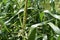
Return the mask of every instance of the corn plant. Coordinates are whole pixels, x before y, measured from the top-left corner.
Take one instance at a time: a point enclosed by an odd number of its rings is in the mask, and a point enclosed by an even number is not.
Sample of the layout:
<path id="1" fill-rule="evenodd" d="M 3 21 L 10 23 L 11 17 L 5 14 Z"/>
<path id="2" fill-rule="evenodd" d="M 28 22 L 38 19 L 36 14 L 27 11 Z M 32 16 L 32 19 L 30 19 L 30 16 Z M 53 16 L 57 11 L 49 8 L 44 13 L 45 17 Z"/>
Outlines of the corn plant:
<path id="1" fill-rule="evenodd" d="M 60 40 L 60 9 L 59 11 L 60 8 L 60 4 L 59 6 L 60 2 L 59 0 L 0 0 L 0 40 Z"/>

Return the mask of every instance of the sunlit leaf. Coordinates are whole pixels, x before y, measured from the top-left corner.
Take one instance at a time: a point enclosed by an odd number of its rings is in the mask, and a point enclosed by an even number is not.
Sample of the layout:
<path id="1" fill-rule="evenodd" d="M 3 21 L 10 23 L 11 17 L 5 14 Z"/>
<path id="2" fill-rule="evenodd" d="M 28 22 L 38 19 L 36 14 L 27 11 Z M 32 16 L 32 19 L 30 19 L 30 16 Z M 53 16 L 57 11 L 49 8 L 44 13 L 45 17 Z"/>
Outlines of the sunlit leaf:
<path id="1" fill-rule="evenodd" d="M 18 14 L 13 15 L 10 19 L 5 22 L 5 24 L 9 23 L 12 19 L 14 19 L 15 16 L 22 12 L 24 12 L 24 9 L 20 9 L 17 13 Z M 30 7 L 29 9 L 28 7 L 28 11 L 30 9 L 31 10 L 35 8 Z"/>
<path id="2" fill-rule="evenodd" d="M 51 20 L 43 21 L 45 22 L 35 24 L 30 27 L 36 27 L 44 25 L 53 20 L 52 18 Z"/>
<path id="3" fill-rule="evenodd" d="M 60 36 L 56 39 L 59 40 L 60 40 Z"/>
<path id="4" fill-rule="evenodd" d="M 49 14 L 55 18 L 60 20 L 60 15 L 53 14 Z"/>
<path id="5" fill-rule="evenodd" d="M 50 14 L 51 16 L 59 20 L 60 20 L 60 15 L 54 14 L 52 13 L 48 10 L 44 10 L 44 13 Z"/>
<path id="6" fill-rule="evenodd" d="M 47 35 L 44 35 L 43 38 L 43 40 L 47 40 Z"/>
<path id="7" fill-rule="evenodd" d="M 51 22 L 47 23 L 49 24 L 52 29 L 53 29 L 55 33 L 60 34 L 60 29 Z"/>

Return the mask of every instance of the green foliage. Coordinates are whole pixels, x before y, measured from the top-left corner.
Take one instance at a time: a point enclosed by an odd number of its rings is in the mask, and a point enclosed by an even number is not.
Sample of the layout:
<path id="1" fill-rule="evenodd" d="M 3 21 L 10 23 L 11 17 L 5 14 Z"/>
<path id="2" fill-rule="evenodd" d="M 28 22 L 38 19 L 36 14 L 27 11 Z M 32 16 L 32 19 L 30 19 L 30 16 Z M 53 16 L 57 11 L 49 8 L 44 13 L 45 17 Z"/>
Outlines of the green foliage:
<path id="1" fill-rule="evenodd" d="M 36 34 L 36 28 L 31 27 L 29 33 L 29 35 L 28 40 L 35 40 Z"/>
<path id="2" fill-rule="evenodd" d="M 44 13 L 42 12 L 43 13 L 39 13 L 40 19 L 42 23 L 44 17 Z"/>
<path id="3" fill-rule="evenodd" d="M 25 6 L 25 0 L 0 0 L 0 40 L 60 40 L 60 14 L 59 7 L 55 5 L 57 5 L 57 0 L 28 0 L 28 2 L 26 6 L 27 6 L 27 10 L 24 10 Z M 27 15 L 25 16 L 27 16 L 25 24 L 27 26 L 24 28 L 22 28 L 23 24 L 24 20 L 23 22 L 24 12 L 27 11 Z M 58 4 L 60 4 L 59 2 L 60 2 L 59 0 Z"/>

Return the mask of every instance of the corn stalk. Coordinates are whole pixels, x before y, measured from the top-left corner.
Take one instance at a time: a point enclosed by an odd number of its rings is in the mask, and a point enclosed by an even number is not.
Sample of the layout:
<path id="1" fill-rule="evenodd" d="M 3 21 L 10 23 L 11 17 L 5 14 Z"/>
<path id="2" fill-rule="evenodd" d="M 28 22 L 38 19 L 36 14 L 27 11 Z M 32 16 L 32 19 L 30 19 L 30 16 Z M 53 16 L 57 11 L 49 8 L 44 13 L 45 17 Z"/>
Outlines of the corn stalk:
<path id="1" fill-rule="evenodd" d="M 24 10 L 23 19 L 23 23 L 22 28 L 24 29 L 26 26 L 26 21 L 27 17 L 26 19 L 27 13 L 27 4 L 28 0 L 25 0 L 25 5 Z"/>

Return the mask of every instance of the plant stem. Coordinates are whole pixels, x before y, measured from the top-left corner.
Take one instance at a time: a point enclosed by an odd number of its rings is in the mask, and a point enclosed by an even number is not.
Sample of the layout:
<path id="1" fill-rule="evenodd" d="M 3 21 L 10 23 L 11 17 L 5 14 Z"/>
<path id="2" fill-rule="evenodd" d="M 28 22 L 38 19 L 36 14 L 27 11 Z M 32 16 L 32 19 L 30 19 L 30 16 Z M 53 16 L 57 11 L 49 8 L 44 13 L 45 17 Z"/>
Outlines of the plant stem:
<path id="1" fill-rule="evenodd" d="M 25 4 L 24 11 L 23 19 L 23 23 L 22 28 L 24 29 L 26 26 L 26 21 L 27 17 L 26 19 L 27 13 L 27 4 L 28 0 L 25 0 Z"/>

